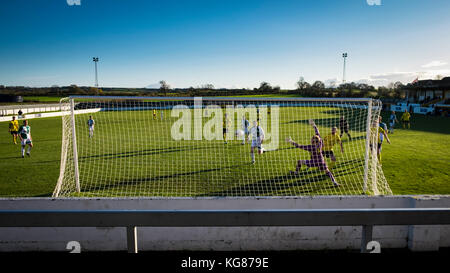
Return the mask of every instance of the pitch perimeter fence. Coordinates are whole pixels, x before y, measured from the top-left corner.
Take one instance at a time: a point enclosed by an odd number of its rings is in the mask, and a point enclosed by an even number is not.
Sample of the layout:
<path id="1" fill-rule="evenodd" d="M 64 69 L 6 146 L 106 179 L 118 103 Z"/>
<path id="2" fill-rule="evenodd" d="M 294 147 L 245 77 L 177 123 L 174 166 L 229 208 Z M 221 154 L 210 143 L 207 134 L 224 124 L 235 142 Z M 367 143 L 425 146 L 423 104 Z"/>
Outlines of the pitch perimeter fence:
<path id="1" fill-rule="evenodd" d="M 271 210 L 90 210 L 68 210 L 64 211 L 50 210 L 6 210 L 0 211 L 0 227 L 125 227 L 127 231 L 127 248 L 129 253 L 138 253 L 137 235 L 138 227 L 221 227 L 266 226 L 362 226 L 361 247 L 361 253 L 368 252 L 368 245 L 372 240 L 373 226 L 400 225 L 450 225 L 450 208 L 403 208 L 401 209 L 295 209 Z"/>

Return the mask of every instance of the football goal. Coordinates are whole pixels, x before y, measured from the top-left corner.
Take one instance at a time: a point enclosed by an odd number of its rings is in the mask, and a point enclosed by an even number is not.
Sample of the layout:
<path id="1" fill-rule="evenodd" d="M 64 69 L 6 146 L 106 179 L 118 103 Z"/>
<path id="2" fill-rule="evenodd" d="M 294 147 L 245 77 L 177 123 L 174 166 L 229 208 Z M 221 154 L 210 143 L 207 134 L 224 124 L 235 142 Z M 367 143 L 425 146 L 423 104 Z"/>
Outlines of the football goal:
<path id="1" fill-rule="evenodd" d="M 264 197 L 330 195 L 392 195 L 376 153 L 381 141 L 378 119 L 381 109 L 381 101 L 365 98 L 307 98 L 147 97 L 74 96 L 60 100 L 64 113 L 62 120 L 62 143 L 60 173 L 53 197 Z"/>

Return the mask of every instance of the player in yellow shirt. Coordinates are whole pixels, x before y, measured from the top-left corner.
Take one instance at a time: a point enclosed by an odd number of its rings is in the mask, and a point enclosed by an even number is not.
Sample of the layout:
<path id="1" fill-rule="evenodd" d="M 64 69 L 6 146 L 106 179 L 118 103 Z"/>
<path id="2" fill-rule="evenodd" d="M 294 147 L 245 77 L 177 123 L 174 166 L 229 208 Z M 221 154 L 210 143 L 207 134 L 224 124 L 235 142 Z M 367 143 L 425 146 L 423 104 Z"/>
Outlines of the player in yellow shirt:
<path id="1" fill-rule="evenodd" d="M 17 120 L 16 121 L 15 116 L 13 116 L 12 119 L 9 124 L 9 131 L 11 134 L 13 138 L 13 143 L 16 144 L 17 144 L 18 132 L 19 128 L 19 124 Z"/>
<path id="2" fill-rule="evenodd" d="M 401 119 L 403 127 L 404 130 L 406 126 L 407 125 L 408 125 L 408 129 L 410 129 L 410 116 L 411 116 L 409 112 L 406 109 L 405 112 L 402 114 Z"/>
<path id="3" fill-rule="evenodd" d="M 340 143 L 341 151 L 343 154 L 344 152 L 343 145 L 340 136 L 335 132 L 337 132 L 337 128 L 336 127 L 332 127 L 332 129 L 331 134 L 328 135 L 324 137 L 323 142 L 323 148 L 322 153 L 324 157 L 331 158 L 331 160 L 330 169 L 335 168 L 334 167 L 336 163 L 336 158 L 333 151 L 333 148 L 335 144 Z"/>
<path id="4" fill-rule="evenodd" d="M 156 109 L 153 109 L 153 119 L 156 120 L 156 113 L 157 115 Z"/>
<path id="5" fill-rule="evenodd" d="M 386 132 L 379 124 L 377 118 L 377 121 L 372 124 L 371 130 L 372 138 L 371 136 L 370 147 L 371 151 L 373 148 L 372 139 L 373 141 L 373 135 L 377 134 L 377 136 L 375 136 L 377 139 L 377 156 L 378 160 L 380 163 L 381 165 L 381 152 L 383 140 L 386 139 L 386 140 L 390 145 L 391 143 L 387 133 Z"/>

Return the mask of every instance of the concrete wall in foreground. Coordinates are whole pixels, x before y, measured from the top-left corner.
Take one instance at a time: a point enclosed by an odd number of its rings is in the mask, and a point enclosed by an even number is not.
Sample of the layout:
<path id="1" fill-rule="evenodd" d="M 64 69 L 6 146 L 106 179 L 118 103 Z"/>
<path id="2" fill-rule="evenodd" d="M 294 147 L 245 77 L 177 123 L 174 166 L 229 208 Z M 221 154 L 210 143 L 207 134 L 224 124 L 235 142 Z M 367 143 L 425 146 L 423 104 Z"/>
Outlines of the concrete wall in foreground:
<path id="1" fill-rule="evenodd" d="M 210 227 L 154 228 L 141 226 L 138 230 L 138 250 L 221 250 L 312 250 L 335 249 L 360 249 L 361 227 Z M 158 199 L 49 199 L 41 198 L 19 199 L 0 199 L 0 210 L 96 210 L 119 209 L 246 209 L 307 209 L 396 208 L 433 207 L 450 207 L 450 196 L 394 196 L 390 197 L 307 197 L 285 198 L 256 198 Z M 126 251 L 126 228 L 50 228 L 0 228 L 0 252 L 17 251 L 67 251 L 66 246 L 69 241 L 80 241 L 82 251 Z M 450 247 L 450 226 L 374 226 L 373 238 L 380 243 L 382 248 L 408 248 L 415 251 L 435 251 L 443 247 Z"/>

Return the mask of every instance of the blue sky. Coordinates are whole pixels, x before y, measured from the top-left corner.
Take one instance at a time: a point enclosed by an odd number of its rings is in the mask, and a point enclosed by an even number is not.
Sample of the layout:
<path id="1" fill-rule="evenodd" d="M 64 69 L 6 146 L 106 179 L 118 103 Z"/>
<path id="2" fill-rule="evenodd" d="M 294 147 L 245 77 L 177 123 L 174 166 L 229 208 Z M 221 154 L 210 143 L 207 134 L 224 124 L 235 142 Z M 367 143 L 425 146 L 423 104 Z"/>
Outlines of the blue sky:
<path id="1" fill-rule="evenodd" d="M 0 11 L 0 84 L 34 86 L 69 85 L 94 86 L 94 72 L 93 56 L 99 56 L 99 85 L 107 87 L 141 87 L 157 85 L 160 80 L 165 80 L 173 87 L 186 87 L 212 84 L 216 87 L 237 88 L 256 88 L 263 80 L 283 88 L 293 88 L 301 75 L 310 83 L 319 80 L 329 83 L 342 81 L 342 52 L 347 52 L 347 81 L 367 82 L 376 86 L 399 80 L 405 83 L 416 79 L 432 78 L 437 75 L 450 76 L 450 16 L 450 0 L 379 0 L 382 5 L 369 5 L 367 0 L 295 0 L 291 1 L 247 0 L 159 0 L 80 0 L 81 5 L 68 5 L 78 0 L 16 0 L 1 2 Z"/>

